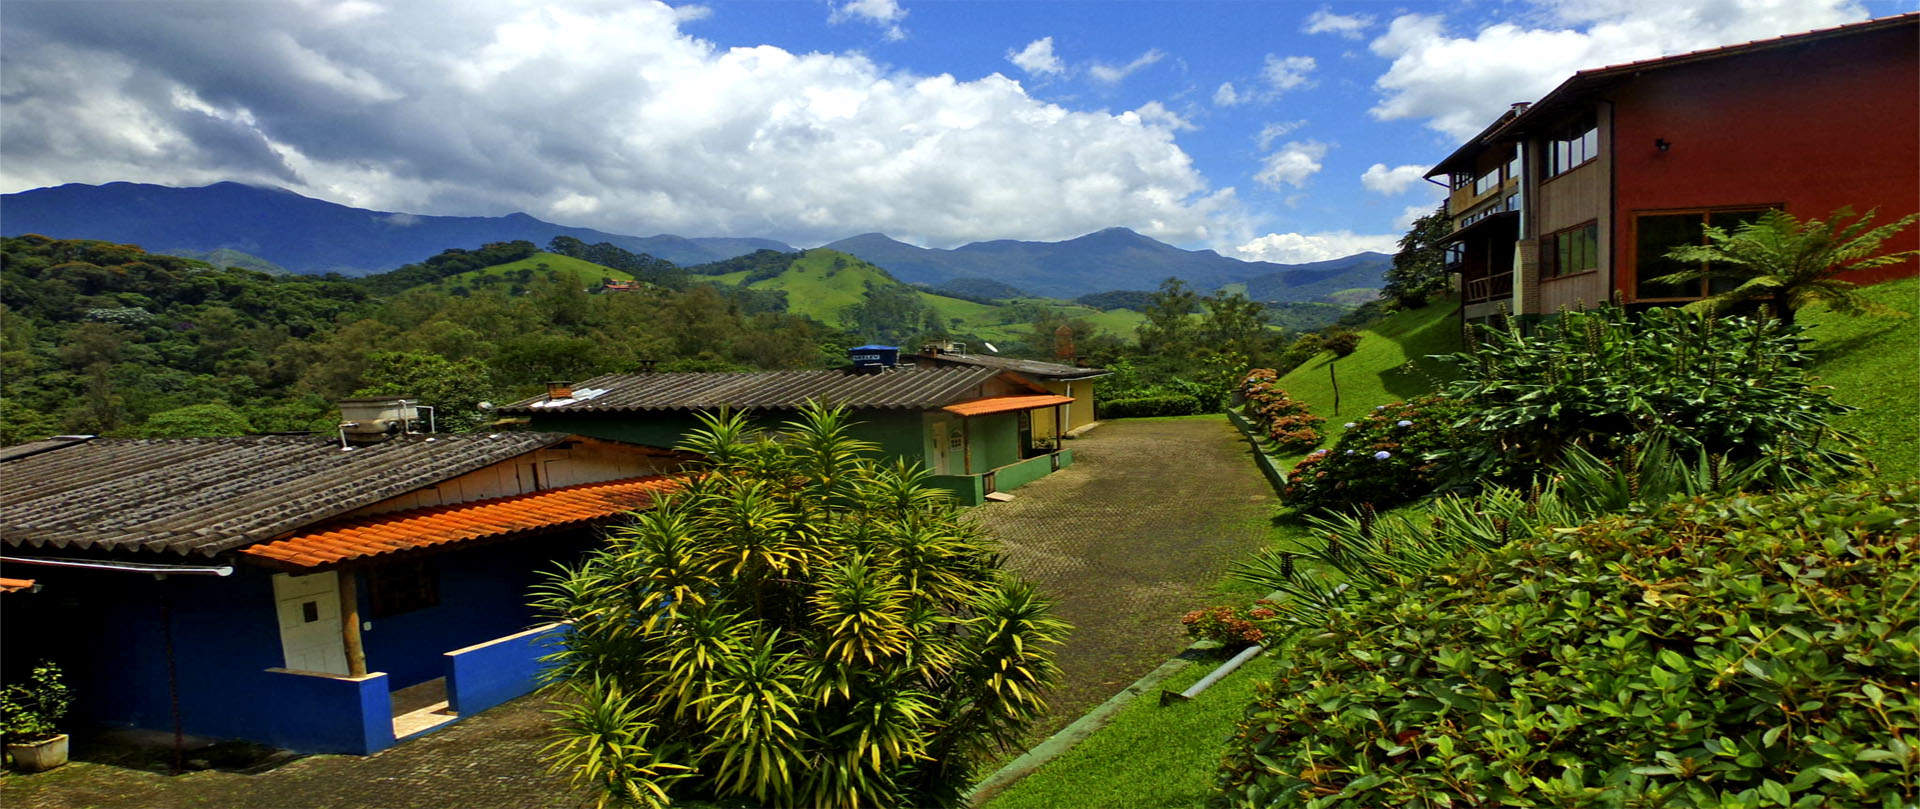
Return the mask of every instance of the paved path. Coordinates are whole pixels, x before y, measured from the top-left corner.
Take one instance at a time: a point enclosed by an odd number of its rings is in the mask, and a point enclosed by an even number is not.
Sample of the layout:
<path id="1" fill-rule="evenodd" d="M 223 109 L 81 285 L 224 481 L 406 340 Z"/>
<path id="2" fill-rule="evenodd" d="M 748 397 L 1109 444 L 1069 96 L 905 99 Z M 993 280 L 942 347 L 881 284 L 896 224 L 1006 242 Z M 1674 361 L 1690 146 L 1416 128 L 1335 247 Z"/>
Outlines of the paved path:
<path id="1" fill-rule="evenodd" d="M 1058 613 L 1077 628 L 1059 656 L 1066 680 L 1050 699 L 1052 711 L 1033 736 L 1042 739 L 1118 691 L 1188 645 L 1177 619 L 1184 611 L 1218 600 L 1207 593 L 1227 566 L 1263 542 L 1274 500 L 1237 433 L 1223 418 L 1111 422 L 1068 444 L 1075 451 L 1075 465 L 1018 490 L 1014 501 L 981 506 L 975 513 L 1008 547 L 1010 563 L 1058 601 Z M 547 776 L 537 761 L 547 733 L 545 703 L 537 696 L 518 700 L 435 733 L 368 757 L 314 756 L 254 776 L 208 771 L 172 777 L 82 761 L 43 775 L 0 775 L 0 805 L 10 809 L 57 807 L 168 809 L 175 807 L 263 807 L 307 809 L 576 806 L 582 796 L 568 794 L 564 779 Z"/>
<path id="2" fill-rule="evenodd" d="M 1149 672 L 1191 643 L 1177 621 L 1184 611 L 1227 600 L 1210 592 L 1229 564 L 1250 554 L 1264 542 L 1278 500 L 1251 460 L 1249 446 L 1223 416 L 1210 418 L 1108 422 L 1067 446 L 1074 451 L 1074 465 L 1015 491 L 1016 500 L 982 506 L 976 512 L 992 534 L 1008 545 L 1009 564 L 1057 601 L 1056 613 L 1077 628 L 1058 656 L 1065 677 L 1050 699 L 1051 711 L 1032 737 L 1044 738 Z"/>

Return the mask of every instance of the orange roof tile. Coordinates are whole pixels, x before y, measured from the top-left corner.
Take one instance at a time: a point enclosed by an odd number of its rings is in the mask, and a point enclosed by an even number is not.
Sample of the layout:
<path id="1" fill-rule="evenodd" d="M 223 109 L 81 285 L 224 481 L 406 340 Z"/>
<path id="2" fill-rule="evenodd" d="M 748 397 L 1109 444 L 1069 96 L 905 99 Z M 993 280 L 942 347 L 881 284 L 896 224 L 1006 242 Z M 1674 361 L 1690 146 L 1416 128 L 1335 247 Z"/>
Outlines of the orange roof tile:
<path id="1" fill-rule="evenodd" d="M 34 580 L 28 579 L 0 578 L 0 593 L 7 593 L 31 590 L 35 585 Z"/>
<path id="2" fill-rule="evenodd" d="M 1076 400 L 1072 396 L 1048 395 L 1002 396 L 963 402 L 943 407 L 944 411 L 962 416 L 972 416 L 1034 409 L 1072 403 Z"/>
<path id="3" fill-rule="evenodd" d="M 317 567 L 368 557 L 458 543 L 526 531 L 572 525 L 650 506 L 656 495 L 679 485 L 676 479 L 665 476 L 649 476 L 573 486 L 513 496 L 371 516 L 335 524 L 323 529 L 249 547 L 240 553 L 274 566 Z"/>

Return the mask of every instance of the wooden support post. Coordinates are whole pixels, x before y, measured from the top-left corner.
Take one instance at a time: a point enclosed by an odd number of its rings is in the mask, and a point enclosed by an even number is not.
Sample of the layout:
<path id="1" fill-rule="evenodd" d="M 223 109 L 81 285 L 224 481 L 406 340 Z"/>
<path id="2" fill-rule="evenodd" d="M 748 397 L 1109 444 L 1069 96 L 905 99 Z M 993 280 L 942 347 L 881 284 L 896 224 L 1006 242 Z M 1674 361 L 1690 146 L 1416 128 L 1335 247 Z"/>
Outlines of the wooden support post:
<path id="1" fill-rule="evenodd" d="M 1061 444 L 1064 434 L 1065 419 L 1063 413 L 1064 405 L 1057 405 L 1053 408 L 1054 414 L 1054 451 L 1057 452 L 1061 450 Z"/>
<path id="2" fill-rule="evenodd" d="M 343 644 L 350 676 L 363 676 L 368 674 L 361 636 L 361 624 L 358 611 L 358 568 L 345 568 L 338 571 L 339 597 Z"/>
<path id="3" fill-rule="evenodd" d="M 971 451 L 970 428 L 971 417 L 963 417 L 961 421 L 963 440 L 963 473 L 971 476 Z"/>

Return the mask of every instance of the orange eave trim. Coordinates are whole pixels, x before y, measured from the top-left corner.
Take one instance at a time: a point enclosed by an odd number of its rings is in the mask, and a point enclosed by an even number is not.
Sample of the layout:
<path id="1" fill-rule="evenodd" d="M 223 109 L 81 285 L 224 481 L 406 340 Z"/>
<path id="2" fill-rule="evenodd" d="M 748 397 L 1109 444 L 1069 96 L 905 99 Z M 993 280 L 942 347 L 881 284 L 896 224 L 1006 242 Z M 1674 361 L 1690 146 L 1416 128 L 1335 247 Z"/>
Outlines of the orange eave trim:
<path id="1" fill-rule="evenodd" d="M 1047 395 L 1009 396 L 994 397 L 949 405 L 942 407 L 943 411 L 964 417 L 1035 409 L 1074 403 L 1076 398 L 1067 396 L 1049 394 Z"/>
<path id="2" fill-rule="evenodd" d="M 28 579 L 0 578 L 0 593 L 8 593 L 33 590 L 36 581 Z"/>
<path id="3" fill-rule="evenodd" d="M 274 567 L 317 568 L 378 556 L 449 545 L 517 533 L 575 525 L 651 506 L 657 495 L 675 488 L 679 480 L 666 476 L 651 476 L 586 484 L 474 502 L 424 508 L 354 519 L 318 530 L 241 549 L 241 555 Z"/>

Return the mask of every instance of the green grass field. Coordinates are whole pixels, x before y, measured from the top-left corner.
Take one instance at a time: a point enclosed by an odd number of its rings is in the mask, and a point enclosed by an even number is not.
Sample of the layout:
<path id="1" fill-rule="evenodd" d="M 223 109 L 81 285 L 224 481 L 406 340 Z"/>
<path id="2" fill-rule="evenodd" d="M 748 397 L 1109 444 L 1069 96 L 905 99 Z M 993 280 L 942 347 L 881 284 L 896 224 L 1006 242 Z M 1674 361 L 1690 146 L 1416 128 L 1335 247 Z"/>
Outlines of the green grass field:
<path id="1" fill-rule="evenodd" d="M 781 275 L 751 283 L 753 289 L 787 291 L 789 312 L 810 317 L 829 325 L 838 325 L 842 309 L 860 302 L 868 283 L 882 284 L 895 283 L 881 269 L 849 255 L 817 248 L 806 252 Z M 922 292 L 919 297 L 958 333 L 990 341 L 1011 342 L 1025 338 L 1031 332 L 1031 323 L 1015 318 L 1010 308 Z M 1103 311 L 1052 299 L 1036 298 L 1021 301 L 1091 323 L 1096 329 L 1130 341 L 1144 316 L 1137 312 L 1121 309 Z M 717 282 L 737 284 L 745 280 L 746 271 L 710 277 Z"/>
<path id="2" fill-rule="evenodd" d="M 1843 316 L 1819 306 L 1802 312 L 1796 320 L 1805 327 L 1818 357 L 1810 369 L 1824 384 L 1832 386 L 1835 400 L 1860 409 L 1837 420 L 1836 426 L 1863 439 L 1862 452 L 1878 466 L 1881 477 L 1902 480 L 1920 478 L 1920 315 L 1920 279 L 1905 279 L 1868 287 L 1864 293 L 1878 304 L 1905 313 L 1906 317 L 1886 315 Z"/>
<path id="3" fill-rule="evenodd" d="M 484 276 L 503 276 L 521 269 L 531 270 L 536 278 L 541 277 L 550 270 L 573 276 L 584 286 L 598 286 L 601 279 L 632 280 L 631 274 L 572 257 L 546 252 L 539 252 L 524 259 L 451 276 L 443 280 L 442 284 L 453 285 L 472 282 L 476 278 Z"/>
<path id="4" fill-rule="evenodd" d="M 1462 349 L 1457 305 L 1438 301 L 1424 308 L 1395 313 L 1364 330 L 1354 354 L 1338 360 L 1331 379 L 1328 368 L 1335 358 L 1326 352 L 1285 374 L 1278 383 L 1290 396 L 1308 404 L 1314 414 L 1328 419 L 1324 429 L 1329 446 L 1344 431 L 1341 424 L 1375 406 L 1431 393 L 1447 368 L 1427 355 L 1451 353 Z M 1340 409 L 1335 411 L 1333 377 L 1339 381 Z"/>

